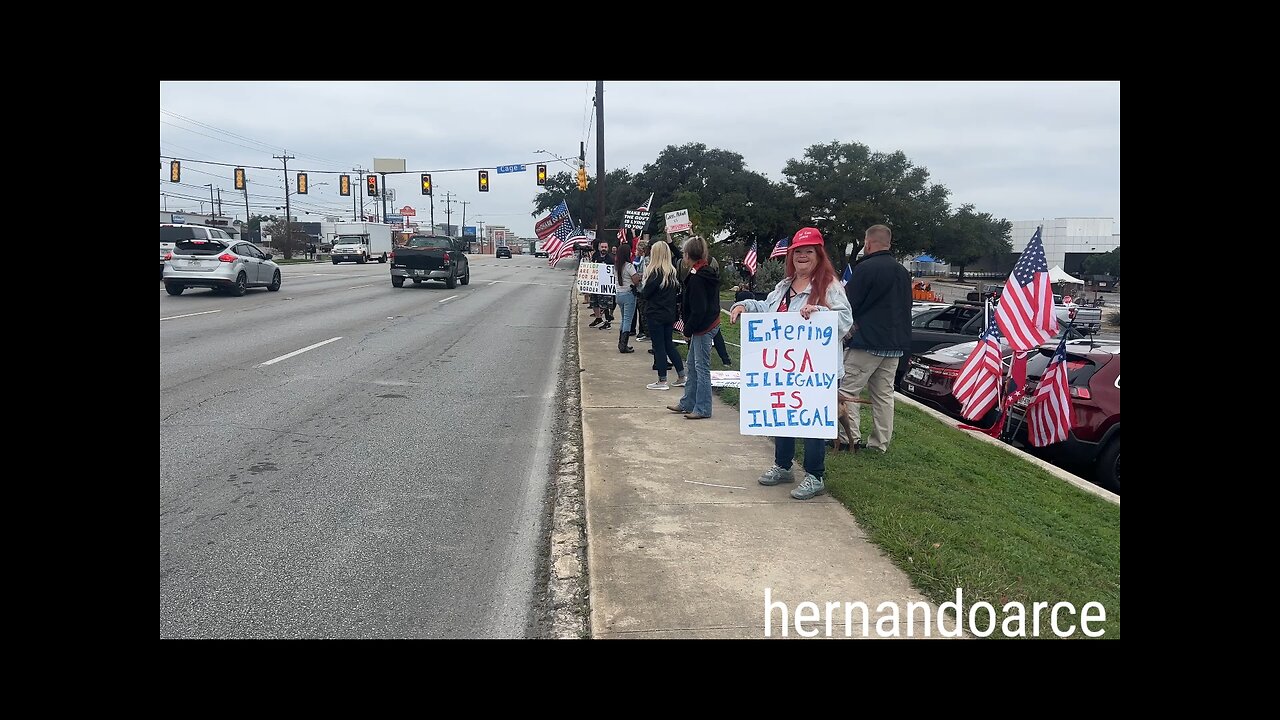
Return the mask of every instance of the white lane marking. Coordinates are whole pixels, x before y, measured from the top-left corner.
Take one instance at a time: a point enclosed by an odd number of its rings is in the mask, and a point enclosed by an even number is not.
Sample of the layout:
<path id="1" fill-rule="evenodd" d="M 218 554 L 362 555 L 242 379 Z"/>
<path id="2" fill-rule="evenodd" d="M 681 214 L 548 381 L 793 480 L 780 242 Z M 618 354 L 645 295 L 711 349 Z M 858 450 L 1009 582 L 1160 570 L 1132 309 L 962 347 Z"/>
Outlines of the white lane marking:
<path id="1" fill-rule="evenodd" d="M 189 317 L 220 312 L 222 310 L 210 310 L 212 311 L 207 311 L 174 316 L 164 318 L 160 318 L 160 321 L 164 321 L 169 320 Z"/>
<path id="2" fill-rule="evenodd" d="M 339 336 L 308 346 L 262 363 L 260 366 L 268 366 L 293 357 L 300 354 L 322 346 L 334 342 L 343 338 Z"/>
<path id="3" fill-rule="evenodd" d="M 449 301 L 458 297 L 460 297 L 460 295 L 456 295 L 438 301 L 438 303 L 444 303 Z"/>
<path id="4" fill-rule="evenodd" d="M 500 281 L 494 281 L 487 284 L 491 286 L 498 283 Z"/>
<path id="5" fill-rule="evenodd" d="M 684 482 L 692 484 L 696 484 L 700 485 L 734 489 L 747 489 L 744 487 L 723 485 L 684 480 Z"/>
<path id="6" fill-rule="evenodd" d="M 371 286 L 375 284 L 374 283 L 370 283 L 368 284 L 367 284 L 356 286 L 349 287 L 348 289 L 354 289 Z"/>

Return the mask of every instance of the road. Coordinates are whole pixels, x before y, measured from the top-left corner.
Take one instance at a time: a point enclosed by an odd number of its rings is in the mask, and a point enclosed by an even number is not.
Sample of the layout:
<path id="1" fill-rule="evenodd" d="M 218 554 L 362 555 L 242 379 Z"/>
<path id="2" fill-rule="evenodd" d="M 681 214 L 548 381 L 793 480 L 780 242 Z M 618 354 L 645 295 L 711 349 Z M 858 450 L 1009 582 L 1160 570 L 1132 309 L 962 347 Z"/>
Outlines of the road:
<path id="1" fill-rule="evenodd" d="M 525 637 L 535 632 L 536 575 L 546 550 L 543 520 L 554 419 L 553 405 L 575 263 L 548 270 L 546 261 L 518 255 L 511 260 L 471 255 L 471 284 L 448 291 L 441 282 L 392 289 L 387 265 L 284 265 L 281 292 L 252 289 L 239 299 L 196 288 L 174 298 L 160 292 L 160 637 L 375 637 L 450 638 Z"/>

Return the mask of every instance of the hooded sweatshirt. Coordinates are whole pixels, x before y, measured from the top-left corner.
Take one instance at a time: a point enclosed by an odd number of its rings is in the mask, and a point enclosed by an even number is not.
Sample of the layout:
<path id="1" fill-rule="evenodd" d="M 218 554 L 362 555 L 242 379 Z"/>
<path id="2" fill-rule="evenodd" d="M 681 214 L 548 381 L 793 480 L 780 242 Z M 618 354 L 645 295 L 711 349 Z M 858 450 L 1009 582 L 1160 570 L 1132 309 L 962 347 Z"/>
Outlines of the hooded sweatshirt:
<path id="1" fill-rule="evenodd" d="M 681 316 L 684 321 L 684 336 L 690 337 L 714 331 L 720 322 L 719 290 L 720 279 L 717 268 L 701 261 L 694 265 L 685 279 L 681 302 Z"/>

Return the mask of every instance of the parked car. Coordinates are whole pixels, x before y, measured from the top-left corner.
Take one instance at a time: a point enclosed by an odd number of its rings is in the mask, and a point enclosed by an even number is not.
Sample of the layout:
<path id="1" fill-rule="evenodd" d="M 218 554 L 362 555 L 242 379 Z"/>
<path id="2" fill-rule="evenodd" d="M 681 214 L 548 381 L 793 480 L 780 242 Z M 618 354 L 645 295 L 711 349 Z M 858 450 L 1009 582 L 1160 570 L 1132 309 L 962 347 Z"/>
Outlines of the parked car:
<path id="1" fill-rule="evenodd" d="M 202 225 L 186 224 L 160 223 L 160 276 L 163 281 L 166 255 L 174 250 L 175 243 L 181 240 L 192 239 L 201 239 L 206 240 L 215 239 L 230 242 L 232 237 L 222 229 Z"/>
<path id="2" fill-rule="evenodd" d="M 910 358 L 908 370 L 897 383 L 898 391 L 953 418 L 982 427 L 990 427 L 998 417 L 999 411 L 994 409 L 976 421 L 962 417 L 960 401 L 953 395 L 953 386 L 964 364 L 977 346 L 977 340 L 944 347 L 927 353 L 914 355 Z M 1119 341 L 1104 341 L 1085 339 L 1068 340 L 1068 349 L 1086 349 L 1090 347 L 1119 347 Z M 1002 337 L 1001 345 L 1004 364 L 1007 369 L 1013 351 Z"/>
<path id="3" fill-rule="evenodd" d="M 390 255 L 391 265 L 390 271 L 392 285 L 398 288 L 403 286 L 406 279 L 411 279 L 416 285 L 428 280 L 443 280 L 448 288 L 455 288 L 457 284 L 468 285 L 470 280 L 469 261 L 459 242 L 447 236 L 425 235 L 412 235 L 404 246 L 395 248 Z"/>
<path id="4" fill-rule="evenodd" d="M 496 249 L 496 258 L 504 258 L 511 259 L 512 255 L 511 248 L 506 246 L 501 246 Z"/>
<path id="5" fill-rule="evenodd" d="M 976 340 L 985 328 L 982 305 L 965 301 L 959 301 L 941 309 L 926 310 L 913 315 L 911 350 L 913 354 L 922 354 L 956 344 Z M 1059 325 L 1064 328 L 1070 327 L 1068 340 L 1085 338 L 1090 332 L 1088 327 L 1078 325 L 1074 326 Z"/>
<path id="6" fill-rule="evenodd" d="M 205 287 L 239 296 L 244 295 L 248 287 L 265 287 L 270 291 L 278 291 L 281 286 L 281 273 L 271 254 L 265 253 L 250 242 L 226 240 L 215 238 L 206 239 L 192 238 L 177 241 L 173 250 L 166 255 L 162 277 L 168 294 L 178 296 L 188 287 Z"/>
<path id="7" fill-rule="evenodd" d="M 1067 440 L 1041 448 L 1030 447 L 1024 415 L 1034 395 L 1035 389 L 1056 350 L 1056 344 L 1044 344 L 1029 358 L 1027 366 L 1027 392 L 1011 409 L 1006 430 L 1007 438 L 1025 449 L 1067 469 L 1081 468 L 1097 483 L 1120 494 L 1120 351 L 1118 343 L 1092 346 L 1085 344 L 1069 345 L 1066 356 L 1072 408 L 1071 413 L 1072 427 Z"/>

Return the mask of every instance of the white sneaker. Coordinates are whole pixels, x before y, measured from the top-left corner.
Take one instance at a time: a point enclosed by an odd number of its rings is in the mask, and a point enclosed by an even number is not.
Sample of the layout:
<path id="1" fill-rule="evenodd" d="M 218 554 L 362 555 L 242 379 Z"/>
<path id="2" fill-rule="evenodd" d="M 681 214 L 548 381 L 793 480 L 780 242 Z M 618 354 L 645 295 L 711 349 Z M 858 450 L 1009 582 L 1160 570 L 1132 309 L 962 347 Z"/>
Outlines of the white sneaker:
<path id="1" fill-rule="evenodd" d="M 687 382 L 687 377 L 681 377 L 671 386 L 676 387 L 684 387 Z"/>
<path id="2" fill-rule="evenodd" d="M 660 390 L 665 391 L 671 389 L 668 383 L 664 381 L 659 381 L 646 385 L 646 389 L 653 390 Z"/>

